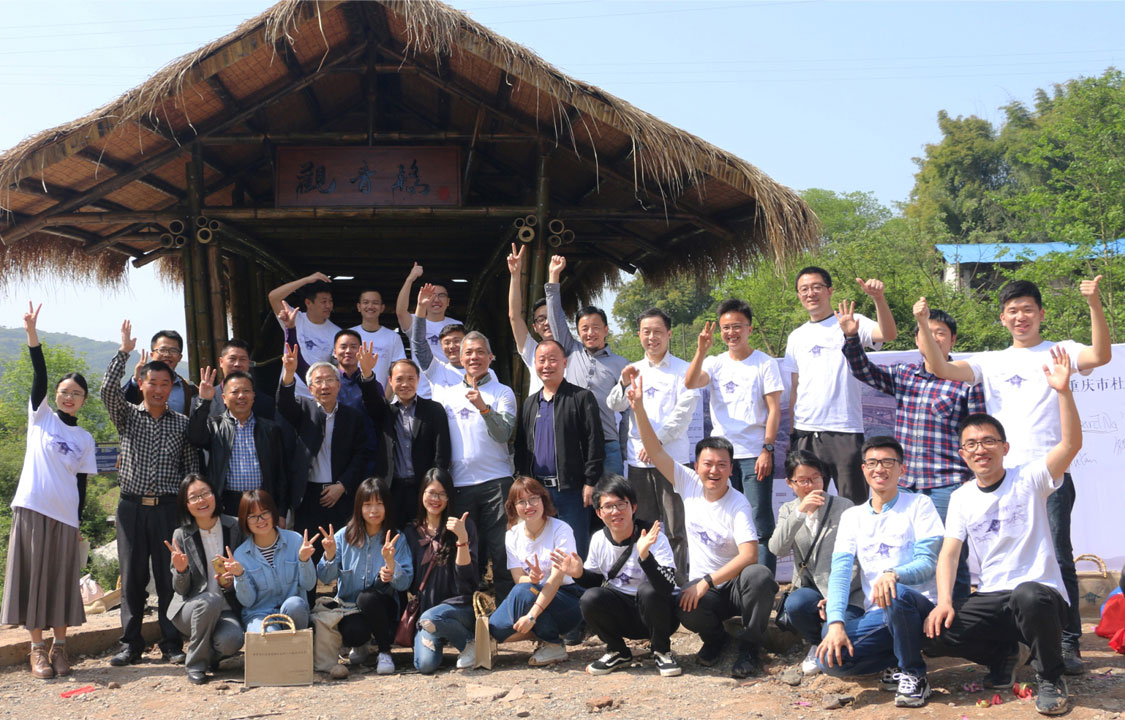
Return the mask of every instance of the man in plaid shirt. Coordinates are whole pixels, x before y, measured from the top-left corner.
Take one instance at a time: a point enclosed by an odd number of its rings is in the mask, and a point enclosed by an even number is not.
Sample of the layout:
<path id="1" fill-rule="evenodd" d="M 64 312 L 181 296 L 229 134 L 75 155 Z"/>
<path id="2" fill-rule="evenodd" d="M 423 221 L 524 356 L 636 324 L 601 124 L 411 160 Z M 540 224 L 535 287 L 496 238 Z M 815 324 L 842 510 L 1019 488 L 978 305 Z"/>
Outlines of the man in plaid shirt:
<path id="1" fill-rule="evenodd" d="M 131 335 L 131 323 L 126 320 L 121 327 L 121 346 L 107 368 L 101 391 L 102 401 L 120 436 L 119 484 L 120 497 L 116 515 L 117 547 L 122 586 L 122 627 L 121 650 L 109 661 L 116 667 L 140 662 L 144 643 L 141 631 L 151 561 L 158 598 L 158 618 L 162 634 L 160 645 L 164 661 L 184 663 L 180 633 L 165 615 L 173 593 L 170 567 L 170 554 L 165 545 L 177 526 L 176 499 L 180 483 L 187 474 L 200 472 L 199 455 L 187 440 L 188 418 L 166 406 L 172 388 L 173 372 L 164 362 L 152 360 L 140 369 L 142 404 L 127 403 L 121 384 L 126 362 L 137 341 Z"/>
<path id="2" fill-rule="evenodd" d="M 930 371 L 921 357 L 917 363 L 903 363 L 882 367 L 872 362 L 860 344 L 854 314 L 854 304 L 841 303 L 836 314 L 845 337 L 843 352 L 853 376 L 865 384 L 896 398 L 895 437 L 905 450 L 904 472 L 899 481 L 900 490 L 929 495 L 944 524 L 951 493 L 974 476 L 958 454 L 960 424 L 967 415 L 986 411 L 981 386 L 941 379 Z M 930 310 L 928 325 L 942 353 L 947 357 L 956 341 L 957 323 L 950 315 L 940 310 Z M 963 548 L 954 590 L 955 597 L 966 597 L 969 592 L 969 572 L 967 564 L 967 548 Z M 914 332 L 919 347 L 917 325 Z"/>

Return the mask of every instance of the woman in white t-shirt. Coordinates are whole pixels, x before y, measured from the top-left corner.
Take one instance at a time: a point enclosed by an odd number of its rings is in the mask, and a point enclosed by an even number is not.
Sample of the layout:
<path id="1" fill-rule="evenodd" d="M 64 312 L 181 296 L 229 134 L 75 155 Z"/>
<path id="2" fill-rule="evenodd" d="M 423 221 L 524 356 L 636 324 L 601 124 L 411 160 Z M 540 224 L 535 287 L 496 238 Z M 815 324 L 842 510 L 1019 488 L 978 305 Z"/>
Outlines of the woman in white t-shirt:
<path id="1" fill-rule="evenodd" d="M 30 398 L 26 450 L 20 478 L 11 506 L 13 512 L 0 623 L 25 626 L 31 635 L 30 665 L 34 676 L 43 679 L 71 674 L 65 650 L 67 627 L 84 624 L 85 616 L 79 586 L 79 519 L 84 501 L 87 475 L 96 473 L 95 444 L 91 434 L 77 425 L 77 414 L 89 394 L 87 382 L 80 373 L 67 373 L 55 385 L 56 412 L 45 402 L 47 390 L 47 370 L 36 327 L 40 307 L 30 305 L 23 319 L 33 370 L 33 380 Z M 45 627 L 52 627 L 55 640 L 48 654 L 42 633 Z"/>
<path id="2" fill-rule="evenodd" d="M 513 642 L 537 638 L 541 644 L 528 661 L 531 666 L 546 666 L 567 660 L 568 656 L 561 637 L 578 626 L 582 618 L 579 601 L 583 590 L 561 568 L 552 568 L 552 551 L 574 552 L 576 545 L 572 528 L 556 517 L 557 512 L 546 489 L 534 478 L 522 476 L 515 479 L 508 496 L 506 506 L 509 528 L 505 540 L 508 564 L 515 586 L 489 619 L 491 635 L 499 642 Z"/>

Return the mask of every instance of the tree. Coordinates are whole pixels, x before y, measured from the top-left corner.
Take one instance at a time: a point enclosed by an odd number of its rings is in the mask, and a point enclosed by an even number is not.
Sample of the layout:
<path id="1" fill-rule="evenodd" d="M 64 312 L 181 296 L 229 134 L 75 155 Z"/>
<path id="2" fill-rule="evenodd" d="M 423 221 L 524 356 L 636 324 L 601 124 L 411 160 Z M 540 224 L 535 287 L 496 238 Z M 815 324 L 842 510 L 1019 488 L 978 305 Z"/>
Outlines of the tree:
<path id="1" fill-rule="evenodd" d="M 707 311 L 713 311 L 715 302 L 711 294 L 711 289 L 694 277 L 681 275 L 672 278 L 659 286 L 647 283 L 643 277 L 638 276 L 625 285 L 615 300 L 612 311 L 615 319 L 623 329 L 623 335 L 614 339 L 614 351 L 632 361 L 640 359 L 644 353 L 636 336 L 637 318 L 641 313 L 656 306 L 669 315 L 672 321 L 672 334 L 669 350 L 676 356 L 689 358 L 694 355 L 697 335 L 703 325 L 699 317 Z"/>

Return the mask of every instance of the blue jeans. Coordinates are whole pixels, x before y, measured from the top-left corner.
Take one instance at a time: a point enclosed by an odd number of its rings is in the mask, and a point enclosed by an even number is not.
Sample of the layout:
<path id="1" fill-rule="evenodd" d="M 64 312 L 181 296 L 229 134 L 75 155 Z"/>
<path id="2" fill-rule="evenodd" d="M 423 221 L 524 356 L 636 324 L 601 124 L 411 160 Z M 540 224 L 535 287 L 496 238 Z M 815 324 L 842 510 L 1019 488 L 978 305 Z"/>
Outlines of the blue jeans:
<path id="1" fill-rule="evenodd" d="M 443 603 L 430 608 L 421 614 L 414 642 L 414 666 L 421 674 L 433 674 L 441 664 L 443 647 L 447 643 L 453 645 L 459 651 L 464 650 L 467 643 L 473 636 L 475 620 L 474 610 L 471 604 L 453 605 Z M 434 624 L 436 632 L 430 633 L 421 627 L 421 620 L 428 620 Z"/>
<path id="2" fill-rule="evenodd" d="M 1062 633 L 1062 643 L 1064 648 L 1077 650 L 1082 632 L 1082 625 L 1079 603 L 1079 592 L 1071 536 L 1071 516 L 1076 498 L 1076 490 L 1070 473 L 1064 473 L 1063 484 L 1047 498 L 1047 510 L 1049 523 L 1069 607 L 1069 614 Z"/>
<path id="3" fill-rule="evenodd" d="M 744 494 L 750 503 L 753 511 L 753 519 L 758 538 L 759 564 L 765 565 L 771 573 L 775 573 L 777 558 L 768 548 L 768 543 L 776 526 L 776 521 L 773 510 L 773 476 L 759 482 L 755 470 L 756 458 L 735 459 L 730 480 L 733 486 Z"/>
<path id="4" fill-rule="evenodd" d="M 820 643 L 824 623 L 819 614 L 818 604 L 823 598 L 819 591 L 814 588 L 802 587 L 791 591 L 787 597 L 781 612 L 781 619 L 786 622 L 799 634 L 814 646 Z M 846 609 L 846 621 L 852 621 L 864 615 L 864 609 L 850 604 Z"/>
<path id="5" fill-rule="evenodd" d="M 613 474 L 624 476 L 624 461 L 619 440 L 606 440 L 604 444 L 605 452 L 605 457 L 603 467 L 603 476 Z"/>
<path id="6" fill-rule="evenodd" d="M 953 492 L 958 489 L 960 485 L 951 485 L 949 486 L 924 489 L 904 488 L 900 487 L 900 491 L 928 496 L 931 500 L 944 525 L 945 522 L 950 498 Z M 969 597 L 971 580 L 968 562 L 968 542 L 962 544 L 961 554 L 958 565 L 953 592 L 953 600 L 959 600 Z"/>
<path id="7" fill-rule="evenodd" d="M 306 629 L 309 625 L 309 618 L 310 612 L 307 598 L 302 595 L 290 597 L 284 601 L 276 612 L 280 614 L 288 615 L 293 621 L 296 629 L 301 630 Z M 249 621 L 246 628 L 246 633 L 261 632 L 264 616 L 254 618 Z M 273 632 L 288 628 L 284 626 L 271 624 L 265 632 Z"/>
<path id="8" fill-rule="evenodd" d="M 546 488 L 557 511 L 557 517 L 568 525 L 572 530 L 575 537 L 576 546 L 575 551 L 585 560 L 587 553 L 591 534 L 590 525 L 590 516 L 591 510 L 583 505 L 582 489 L 569 489 L 560 491 L 556 488 Z"/>
<path id="9" fill-rule="evenodd" d="M 896 584 L 896 596 L 886 610 L 876 607 L 860 617 L 844 623 L 845 630 L 854 647 L 854 654 L 850 654 L 843 648 L 843 664 L 830 667 L 818 660 L 819 667 L 826 673 L 838 677 L 872 674 L 896 666 L 909 673 L 918 676 L 925 676 L 926 668 L 922 655 L 923 632 L 922 628 L 923 620 L 935 607 L 924 595 L 902 584 Z"/>
<path id="10" fill-rule="evenodd" d="M 582 588 L 576 584 L 561 586 L 552 601 L 538 617 L 533 627 L 533 633 L 539 640 L 549 643 L 561 643 L 561 636 L 578 626 L 582 619 L 580 604 Z M 490 632 L 499 642 L 503 642 L 515 633 L 514 624 L 519 618 L 526 614 L 539 596 L 542 585 L 534 586 L 534 593 L 532 583 L 518 583 L 489 619 Z"/>

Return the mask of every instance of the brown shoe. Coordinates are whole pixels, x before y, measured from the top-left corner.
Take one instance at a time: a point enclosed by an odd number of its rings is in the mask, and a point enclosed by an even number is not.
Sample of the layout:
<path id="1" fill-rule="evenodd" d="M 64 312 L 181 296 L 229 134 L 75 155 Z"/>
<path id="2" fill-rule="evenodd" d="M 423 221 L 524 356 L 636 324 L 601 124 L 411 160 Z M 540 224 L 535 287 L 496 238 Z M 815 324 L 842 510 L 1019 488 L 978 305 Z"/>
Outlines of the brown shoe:
<path id="1" fill-rule="evenodd" d="M 34 677 L 42 679 L 49 679 L 55 677 L 56 673 L 48 658 L 48 653 L 45 645 L 37 647 L 33 646 L 31 649 L 30 658 L 31 670 Z"/>
<path id="2" fill-rule="evenodd" d="M 50 663 L 54 671 L 57 676 L 67 676 L 71 674 L 71 668 L 66 654 L 65 645 L 61 646 L 53 644 L 49 656 Z"/>

